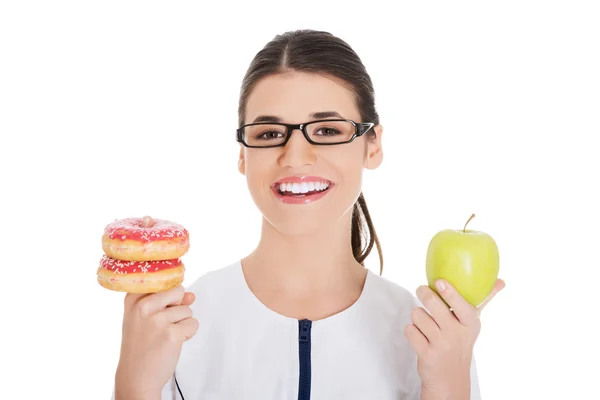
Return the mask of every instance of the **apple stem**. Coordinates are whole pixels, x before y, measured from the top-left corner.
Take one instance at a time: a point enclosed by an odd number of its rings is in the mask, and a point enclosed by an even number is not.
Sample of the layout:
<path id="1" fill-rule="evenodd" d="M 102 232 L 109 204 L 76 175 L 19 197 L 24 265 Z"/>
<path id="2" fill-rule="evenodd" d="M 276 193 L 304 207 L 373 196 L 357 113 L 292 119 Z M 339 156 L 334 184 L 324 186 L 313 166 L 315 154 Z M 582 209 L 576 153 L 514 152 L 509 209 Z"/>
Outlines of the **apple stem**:
<path id="1" fill-rule="evenodd" d="M 475 217 L 475 214 L 472 214 L 466 223 L 463 229 L 463 233 L 467 233 L 465 232 L 467 224 Z"/>

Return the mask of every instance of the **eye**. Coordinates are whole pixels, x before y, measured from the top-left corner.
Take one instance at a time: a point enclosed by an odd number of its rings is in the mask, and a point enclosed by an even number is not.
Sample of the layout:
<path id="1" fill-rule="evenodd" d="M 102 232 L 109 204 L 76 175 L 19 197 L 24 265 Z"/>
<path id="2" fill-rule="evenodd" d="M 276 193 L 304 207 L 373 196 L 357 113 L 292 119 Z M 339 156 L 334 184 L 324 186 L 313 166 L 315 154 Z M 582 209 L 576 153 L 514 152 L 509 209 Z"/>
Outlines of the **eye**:
<path id="1" fill-rule="evenodd" d="M 275 131 L 266 131 L 256 136 L 257 139 L 267 140 L 276 139 L 283 137 L 283 135 L 281 132 Z"/>
<path id="2" fill-rule="evenodd" d="M 314 132 L 322 136 L 332 136 L 339 135 L 341 132 L 338 130 L 334 128 L 327 127 L 323 127 Z M 323 133 L 318 133 L 321 132 Z"/>

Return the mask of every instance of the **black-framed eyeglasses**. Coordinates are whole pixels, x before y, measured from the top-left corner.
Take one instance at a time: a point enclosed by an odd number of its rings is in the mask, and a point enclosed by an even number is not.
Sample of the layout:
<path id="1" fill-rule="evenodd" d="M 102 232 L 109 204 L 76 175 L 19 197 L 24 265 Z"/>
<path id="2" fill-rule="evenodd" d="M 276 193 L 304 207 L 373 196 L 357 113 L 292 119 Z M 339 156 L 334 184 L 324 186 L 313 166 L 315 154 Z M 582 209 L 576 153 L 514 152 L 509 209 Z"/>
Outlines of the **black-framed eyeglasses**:
<path id="1" fill-rule="evenodd" d="M 325 119 L 323 120 L 316 120 L 301 124 L 292 124 L 265 122 L 247 124 L 237 129 L 237 141 L 250 148 L 268 148 L 285 146 L 289 140 L 293 131 L 297 129 L 301 131 L 308 142 L 314 145 L 336 145 L 350 143 L 356 138 L 363 135 L 369 131 L 375 124 L 371 122 L 358 123 L 351 120 L 341 119 Z"/>

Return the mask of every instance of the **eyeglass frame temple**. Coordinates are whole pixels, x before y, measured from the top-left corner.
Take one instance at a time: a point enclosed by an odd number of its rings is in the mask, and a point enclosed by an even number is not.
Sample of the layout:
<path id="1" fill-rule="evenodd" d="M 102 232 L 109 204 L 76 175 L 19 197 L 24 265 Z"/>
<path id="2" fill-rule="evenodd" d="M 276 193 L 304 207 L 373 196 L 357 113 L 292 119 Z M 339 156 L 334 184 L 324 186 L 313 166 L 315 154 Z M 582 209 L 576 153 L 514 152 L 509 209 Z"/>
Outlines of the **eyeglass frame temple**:
<path id="1" fill-rule="evenodd" d="M 310 144 L 327 146 L 328 145 L 337 145 L 350 143 L 357 138 L 365 134 L 376 125 L 375 123 L 369 122 L 364 122 L 358 123 L 352 120 L 338 119 L 327 119 L 325 120 L 316 120 L 301 124 L 293 124 L 269 122 L 263 122 L 247 124 L 240 127 L 236 130 L 236 141 L 249 148 L 267 148 L 282 147 L 286 145 L 295 130 L 300 130 L 305 138 Z M 348 141 L 336 143 L 318 143 L 311 140 L 306 130 L 307 125 L 320 122 L 341 122 L 339 121 L 349 122 L 353 124 L 355 128 L 355 132 Z M 248 126 L 253 126 L 256 125 L 276 125 L 285 126 L 287 135 L 284 141 L 280 144 L 267 146 L 252 146 L 247 144 L 242 138 L 242 129 Z"/>

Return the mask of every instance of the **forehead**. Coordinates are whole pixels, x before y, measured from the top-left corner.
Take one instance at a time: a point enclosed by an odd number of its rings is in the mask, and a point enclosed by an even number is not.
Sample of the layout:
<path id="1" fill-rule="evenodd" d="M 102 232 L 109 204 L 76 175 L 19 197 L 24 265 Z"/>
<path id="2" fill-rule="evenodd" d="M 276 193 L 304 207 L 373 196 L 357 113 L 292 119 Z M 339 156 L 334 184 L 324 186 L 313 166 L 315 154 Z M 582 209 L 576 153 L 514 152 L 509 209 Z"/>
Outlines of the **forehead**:
<path id="1" fill-rule="evenodd" d="M 285 123 L 299 123 L 306 122 L 312 113 L 333 111 L 338 112 L 344 118 L 358 121 L 360 116 L 353 93 L 337 79 L 311 73 L 299 72 L 289 72 L 289 73 L 273 75 L 264 78 L 257 83 L 250 95 L 246 107 L 246 123 L 252 123 L 257 116 L 270 115 L 281 117 Z"/>

